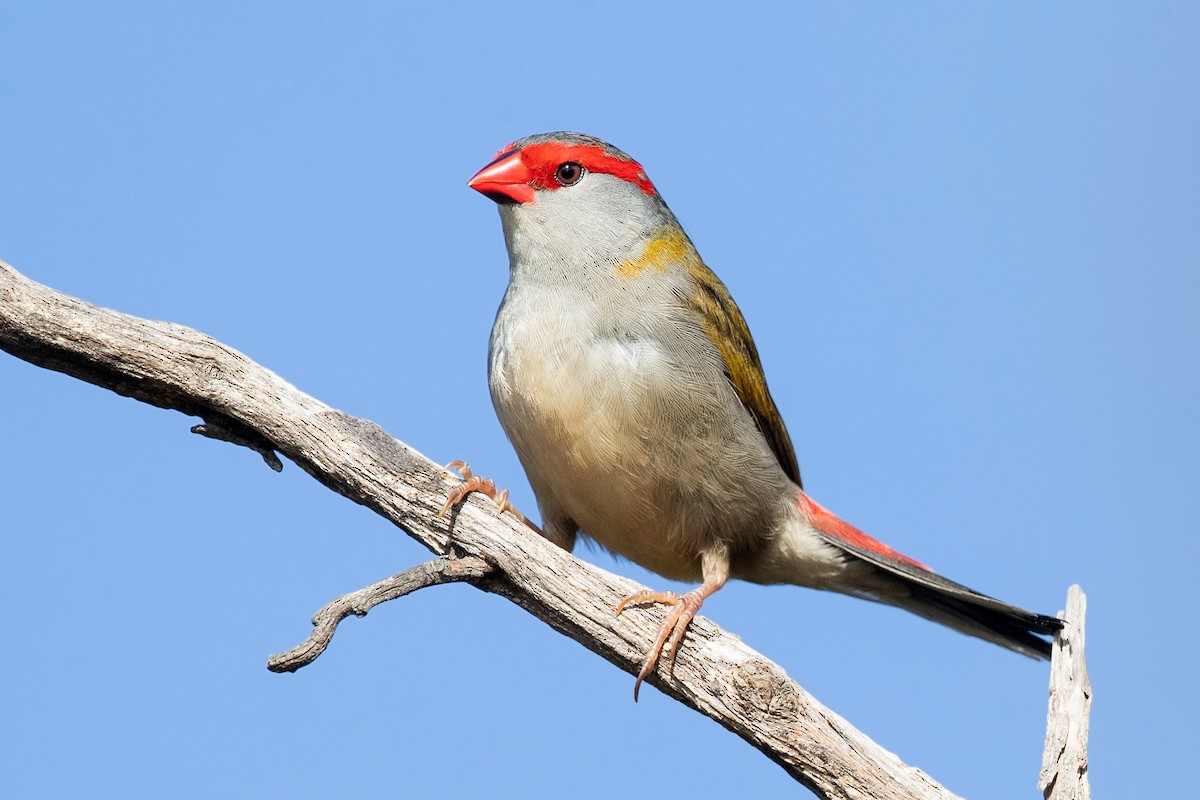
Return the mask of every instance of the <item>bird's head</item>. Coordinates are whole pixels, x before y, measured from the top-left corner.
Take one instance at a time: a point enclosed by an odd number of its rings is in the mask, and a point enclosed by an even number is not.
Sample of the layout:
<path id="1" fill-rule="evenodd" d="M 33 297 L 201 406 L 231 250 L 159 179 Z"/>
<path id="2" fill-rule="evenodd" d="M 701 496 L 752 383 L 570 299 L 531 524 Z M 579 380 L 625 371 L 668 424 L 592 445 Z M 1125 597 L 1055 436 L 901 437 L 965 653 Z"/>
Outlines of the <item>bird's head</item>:
<path id="1" fill-rule="evenodd" d="M 525 137 L 501 149 L 491 162 L 472 177 L 467 185 L 498 203 L 510 253 L 516 260 L 527 253 L 553 257 L 554 261 L 605 261 L 622 256 L 663 224 L 677 224 L 639 163 L 620 150 L 596 138 L 579 133 L 557 132 Z"/>

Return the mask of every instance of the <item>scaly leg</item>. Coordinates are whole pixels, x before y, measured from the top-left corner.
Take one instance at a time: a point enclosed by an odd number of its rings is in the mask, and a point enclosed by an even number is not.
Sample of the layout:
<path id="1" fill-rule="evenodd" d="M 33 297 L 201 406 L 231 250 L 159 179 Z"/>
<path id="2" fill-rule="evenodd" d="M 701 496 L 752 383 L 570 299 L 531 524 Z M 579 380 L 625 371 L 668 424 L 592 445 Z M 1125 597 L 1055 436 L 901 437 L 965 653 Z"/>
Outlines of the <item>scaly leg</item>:
<path id="1" fill-rule="evenodd" d="M 670 591 L 660 592 L 645 590 L 634 594 L 621 601 L 615 610 L 618 617 L 628 605 L 647 603 L 660 603 L 672 606 L 658 631 L 654 642 L 646 655 L 635 683 L 634 698 L 636 703 L 641 683 L 654 669 L 666 644 L 666 665 L 672 667 L 678 646 L 686 630 L 706 599 L 724 586 L 729 574 L 728 555 L 723 549 L 715 553 L 707 553 L 702 556 L 702 566 L 704 577 L 702 585 L 682 595 Z"/>
<path id="2" fill-rule="evenodd" d="M 442 476 L 450 475 L 456 470 L 463 483 L 451 490 L 445 503 L 437 515 L 441 519 L 454 506 L 462 502 L 471 493 L 478 492 L 492 500 L 497 506 L 497 516 L 507 511 L 519 520 L 540 534 L 542 530 L 520 512 L 508 501 L 509 491 L 506 489 L 498 491 L 494 481 L 474 474 L 466 462 L 459 460 L 454 460 L 441 469 Z"/>

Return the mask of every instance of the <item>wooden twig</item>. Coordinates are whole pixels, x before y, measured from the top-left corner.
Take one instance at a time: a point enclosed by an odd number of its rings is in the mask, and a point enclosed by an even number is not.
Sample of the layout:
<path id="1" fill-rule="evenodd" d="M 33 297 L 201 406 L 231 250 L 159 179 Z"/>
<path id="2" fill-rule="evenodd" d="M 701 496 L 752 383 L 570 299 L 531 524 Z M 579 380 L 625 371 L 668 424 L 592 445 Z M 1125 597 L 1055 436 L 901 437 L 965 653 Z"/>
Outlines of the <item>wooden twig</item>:
<path id="1" fill-rule="evenodd" d="M 0 261 L 0 348 L 26 361 L 70 375 L 146 403 L 200 417 L 225 439 L 287 457 L 329 488 L 387 518 L 439 556 L 452 551 L 461 559 L 479 558 L 491 571 L 468 582 L 507 598 L 629 673 L 635 673 L 658 625 L 661 609 L 634 609 L 617 619 L 612 612 L 619 600 L 642 587 L 573 557 L 507 516 L 497 517 L 482 500 L 470 499 L 447 521 L 436 516 L 453 482 L 442 477 L 438 466 L 368 421 L 332 409 L 231 348 L 191 328 L 138 318 L 93 306 L 31 281 Z M 921 771 L 907 766 L 811 697 L 778 667 L 703 617 L 694 620 L 669 674 L 655 673 L 647 680 L 670 696 L 708 716 L 749 742 L 822 798 L 950 798 L 954 796 Z"/>
<path id="2" fill-rule="evenodd" d="M 1084 653 L 1085 637 L 1086 596 L 1078 585 L 1072 585 L 1068 591 L 1065 614 L 1059 614 L 1067 623 L 1056 636 L 1052 657 L 1047 735 L 1042 767 L 1038 784 L 1046 800 L 1090 800 L 1087 753 L 1089 720 L 1092 696 Z"/>
<path id="3" fill-rule="evenodd" d="M 340 622 L 352 614 L 362 618 L 378 604 L 399 598 L 423 588 L 453 582 L 475 582 L 488 575 L 492 570 L 485 560 L 475 556 L 434 558 L 408 570 L 333 600 L 312 617 L 313 630 L 304 642 L 287 652 L 270 656 L 267 665 L 272 672 L 294 672 L 313 662 L 328 646 Z"/>

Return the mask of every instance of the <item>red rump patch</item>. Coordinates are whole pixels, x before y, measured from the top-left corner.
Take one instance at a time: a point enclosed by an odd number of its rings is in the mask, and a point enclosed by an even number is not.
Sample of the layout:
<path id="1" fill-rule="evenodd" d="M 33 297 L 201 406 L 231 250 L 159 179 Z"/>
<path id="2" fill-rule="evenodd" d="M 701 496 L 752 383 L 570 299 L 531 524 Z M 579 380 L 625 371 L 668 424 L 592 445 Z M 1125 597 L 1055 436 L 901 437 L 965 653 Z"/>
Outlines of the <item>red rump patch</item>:
<path id="1" fill-rule="evenodd" d="M 889 558 L 932 572 L 930 568 L 923 564 L 898 552 L 839 518 L 808 497 L 803 491 L 797 491 L 799 509 L 809 518 L 810 524 L 818 530 L 832 537 L 843 540 L 854 546 L 883 555 Z"/>
<path id="2" fill-rule="evenodd" d="M 639 163 L 615 157 L 606 152 L 604 148 L 597 145 L 567 144 L 556 142 L 544 142 L 525 146 L 521 152 L 521 160 L 533 175 L 533 182 L 541 189 L 556 189 L 561 188 L 553 176 L 557 167 L 566 162 L 577 162 L 590 172 L 609 174 L 636 185 L 647 195 L 653 195 L 656 190 Z M 511 145 L 501 151 L 498 156 L 511 149 Z"/>

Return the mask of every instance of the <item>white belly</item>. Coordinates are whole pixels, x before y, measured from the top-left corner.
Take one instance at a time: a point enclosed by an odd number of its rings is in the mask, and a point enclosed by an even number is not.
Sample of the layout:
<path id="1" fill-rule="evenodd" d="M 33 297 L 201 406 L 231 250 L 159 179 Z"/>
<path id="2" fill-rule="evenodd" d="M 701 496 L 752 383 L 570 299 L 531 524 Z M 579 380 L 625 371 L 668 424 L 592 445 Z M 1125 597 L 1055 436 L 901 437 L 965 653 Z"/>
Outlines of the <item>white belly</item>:
<path id="1" fill-rule="evenodd" d="M 700 578 L 699 553 L 717 539 L 735 549 L 767 536 L 788 480 L 729 385 L 718 356 L 699 335 L 690 337 L 693 350 L 682 360 L 678 344 L 689 336 L 664 337 L 649 329 L 643 336 L 618 338 L 605 334 L 594 310 L 578 300 L 565 314 L 561 303 L 549 304 L 559 313 L 515 313 L 514 303 L 531 301 L 510 296 L 498 317 L 492 343 L 490 385 L 498 416 L 521 458 L 545 518 L 568 519 L 603 546 L 667 577 L 692 580 Z"/>

